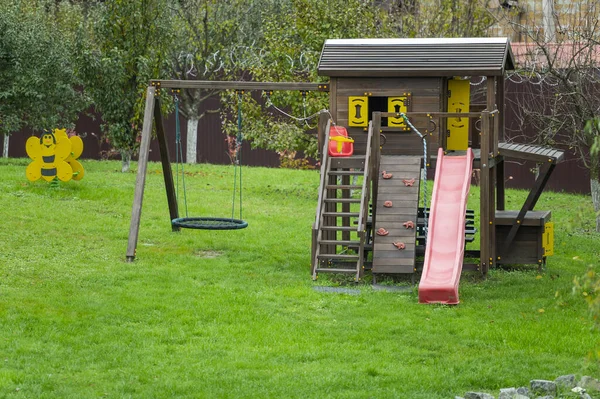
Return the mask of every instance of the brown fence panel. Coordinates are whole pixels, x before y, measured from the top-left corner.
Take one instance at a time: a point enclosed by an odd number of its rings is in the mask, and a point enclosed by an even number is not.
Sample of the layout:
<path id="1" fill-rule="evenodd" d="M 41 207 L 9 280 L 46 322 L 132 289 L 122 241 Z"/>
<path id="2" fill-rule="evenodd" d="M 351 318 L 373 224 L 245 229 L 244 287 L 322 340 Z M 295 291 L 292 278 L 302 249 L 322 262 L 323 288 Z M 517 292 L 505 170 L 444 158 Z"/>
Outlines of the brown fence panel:
<path id="1" fill-rule="evenodd" d="M 556 143 L 552 146 L 565 151 L 565 160 L 557 165 L 545 188 L 551 191 L 590 194 L 590 174 L 573 150 L 560 143 Z M 530 126 L 519 126 L 522 113 L 518 104 L 527 101 L 527 96 L 535 95 L 536 89 L 531 83 L 524 82 L 519 84 L 506 80 L 506 87 L 506 141 L 521 143 L 535 143 L 536 134 Z M 509 159 L 506 165 L 505 175 L 507 179 L 511 176 L 513 177 L 505 183 L 507 187 L 528 189 L 532 187 L 535 177 L 534 171 L 536 164 L 513 159 Z"/>
<path id="2" fill-rule="evenodd" d="M 197 154 L 199 163 L 226 164 L 231 163 L 225 136 L 221 129 L 221 122 L 219 114 L 210 113 L 200 120 L 198 126 L 198 132 Z M 87 114 L 82 114 L 76 124 L 75 131 L 81 135 L 84 145 L 84 150 L 81 159 L 120 159 L 119 154 L 113 151 L 109 143 L 102 137 L 100 125 L 102 119 L 96 114 L 91 112 L 91 116 Z M 244 142 L 242 149 L 242 161 L 243 165 L 275 167 L 279 167 L 279 157 L 277 153 L 262 149 L 252 149 L 248 142 Z M 25 129 L 10 136 L 9 157 L 27 157 L 25 150 L 25 142 L 33 133 L 29 129 Z M 176 159 L 175 124 L 175 119 L 173 114 L 166 116 L 165 123 L 170 158 L 173 163 Z M 185 145 L 187 134 L 187 120 L 180 115 L 180 122 L 184 156 L 185 158 Z M 160 161 L 160 155 L 157 141 L 153 140 L 151 144 L 150 161 Z M 0 149 L 4 139 L 0 135 Z M 38 137 L 39 132 L 35 132 Z"/>
<path id="3" fill-rule="evenodd" d="M 198 163 L 227 164 L 231 162 L 225 137 L 221 130 L 221 122 L 219 114 L 207 114 L 198 123 Z M 557 166 L 547 185 L 548 190 L 588 194 L 590 190 L 589 172 L 573 152 L 559 143 L 556 147 L 565 150 L 565 160 Z M 526 87 L 527 83 L 516 84 L 507 80 L 506 85 L 506 140 L 525 143 L 535 143 L 535 133 L 529 127 L 521 128 L 518 123 L 520 112 L 516 98 L 532 94 L 532 88 Z M 100 118 L 82 115 L 76 125 L 76 131 L 83 136 L 84 148 L 83 159 L 119 158 L 118 154 L 111 154 L 109 144 L 101 139 Z M 534 181 L 533 164 L 516 160 L 507 160 L 505 176 L 513 178 L 506 182 L 506 187 L 529 189 Z M 251 149 L 249 143 L 245 142 L 242 151 L 242 161 L 243 165 L 279 167 L 279 156 L 274 152 L 261 149 Z M 26 157 L 25 142 L 32 132 L 25 130 L 10 137 L 9 157 Z M 172 114 L 165 118 L 166 130 L 171 161 L 175 163 L 175 124 L 174 115 Z M 159 161 L 158 144 L 154 139 L 151 145 L 150 161 Z M 184 148 L 187 132 L 187 122 L 182 116 L 180 120 L 182 137 Z M 218 98 L 213 99 L 207 103 L 207 108 L 218 106 Z M 4 140 L 0 136 L 0 143 Z"/>

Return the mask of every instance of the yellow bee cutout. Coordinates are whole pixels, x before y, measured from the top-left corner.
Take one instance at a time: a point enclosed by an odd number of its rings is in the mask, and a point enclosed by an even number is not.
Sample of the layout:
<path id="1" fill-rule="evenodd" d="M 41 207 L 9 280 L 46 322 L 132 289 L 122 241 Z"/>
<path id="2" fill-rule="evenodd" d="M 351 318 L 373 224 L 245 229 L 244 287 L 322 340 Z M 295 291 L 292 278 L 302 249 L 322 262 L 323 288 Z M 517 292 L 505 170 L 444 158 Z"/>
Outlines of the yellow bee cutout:
<path id="1" fill-rule="evenodd" d="M 80 162 L 76 160 L 81 154 L 83 150 L 83 142 L 79 136 L 73 136 L 69 138 L 65 129 L 54 129 L 54 132 L 45 131 L 39 139 L 34 136 L 30 137 L 26 143 L 26 151 L 29 157 L 33 160 L 28 166 L 26 170 L 27 179 L 31 181 L 35 181 L 41 178 L 47 181 L 51 181 L 57 178 L 62 181 L 66 182 L 72 179 L 77 180 L 81 180 L 84 175 L 84 169 Z"/>

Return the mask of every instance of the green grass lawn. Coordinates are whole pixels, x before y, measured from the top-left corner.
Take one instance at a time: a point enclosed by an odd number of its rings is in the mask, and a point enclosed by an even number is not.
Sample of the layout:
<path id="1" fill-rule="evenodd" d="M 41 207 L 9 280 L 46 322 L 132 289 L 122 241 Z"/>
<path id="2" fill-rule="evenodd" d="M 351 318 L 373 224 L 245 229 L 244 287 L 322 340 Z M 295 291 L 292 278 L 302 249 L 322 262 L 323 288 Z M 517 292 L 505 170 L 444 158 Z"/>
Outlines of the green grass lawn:
<path id="1" fill-rule="evenodd" d="M 492 271 L 486 280 L 466 275 L 460 285 L 461 304 L 454 307 L 419 305 L 415 289 L 404 292 L 376 292 L 367 282 L 356 286 L 360 294 L 319 292 L 314 285 L 334 285 L 334 280 L 321 279 L 315 284 L 310 277 L 311 226 L 315 215 L 319 172 L 258 168 L 244 168 L 244 219 L 250 223 L 248 229 L 223 232 L 188 230 L 172 234 L 160 164 L 149 164 L 136 262 L 127 264 L 125 257 L 136 173 L 120 174 L 120 162 L 82 161 L 87 172 L 84 180 L 52 188 L 45 182 L 28 183 L 25 177 L 26 159 L 1 159 L 0 168 L 0 398 L 453 398 L 473 389 L 497 394 L 498 388 L 527 385 L 531 378 L 550 379 L 569 373 L 598 376 L 599 364 L 590 354 L 600 348 L 600 343 L 582 298 L 572 295 L 573 280 L 600 258 L 599 234 L 593 233 L 593 212 L 590 197 L 544 192 L 536 208 L 551 210 L 556 224 L 555 253 L 542 273 L 534 266 Z M 190 216 L 230 216 L 234 167 L 199 165 L 185 169 Z M 528 193 L 508 190 L 507 209 L 518 209 Z M 471 207 L 477 209 L 479 189 L 471 188 Z"/>

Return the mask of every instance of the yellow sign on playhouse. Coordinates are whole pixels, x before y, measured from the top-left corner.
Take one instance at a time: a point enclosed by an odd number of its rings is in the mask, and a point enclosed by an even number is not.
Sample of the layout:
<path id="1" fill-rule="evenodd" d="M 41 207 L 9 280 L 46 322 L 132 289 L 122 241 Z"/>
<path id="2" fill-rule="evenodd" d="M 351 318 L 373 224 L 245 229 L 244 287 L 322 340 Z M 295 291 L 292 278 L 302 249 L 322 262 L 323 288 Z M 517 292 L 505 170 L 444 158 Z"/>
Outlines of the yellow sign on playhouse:
<path id="1" fill-rule="evenodd" d="M 368 127 L 368 96 L 348 96 L 348 126 L 353 127 Z"/>
<path id="2" fill-rule="evenodd" d="M 81 180 L 84 175 L 84 169 L 80 162 L 76 161 L 83 151 L 83 142 L 80 137 L 75 135 L 70 137 L 66 134 L 66 129 L 55 129 L 52 131 L 44 131 L 40 138 L 33 136 L 26 141 L 26 151 L 28 155 L 32 160 L 26 170 L 27 179 L 31 181 L 35 181 L 41 178 L 47 181 L 51 181 L 57 179 L 66 182 L 72 179 L 77 180 Z"/>

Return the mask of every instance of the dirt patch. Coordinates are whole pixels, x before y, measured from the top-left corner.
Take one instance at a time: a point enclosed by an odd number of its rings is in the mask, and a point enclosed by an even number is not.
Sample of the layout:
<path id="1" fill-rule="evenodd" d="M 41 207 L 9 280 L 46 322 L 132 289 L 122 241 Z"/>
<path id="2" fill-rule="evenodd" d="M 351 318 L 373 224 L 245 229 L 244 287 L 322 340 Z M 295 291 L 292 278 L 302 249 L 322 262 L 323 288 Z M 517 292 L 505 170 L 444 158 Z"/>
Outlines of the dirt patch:
<path id="1" fill-rule="evenodd" d="M 219 251 L 207 250 L 197 250 L 195 253 L 196 256 L 209 259 L 216 258 L 223 255 L 223 252 Z"/>

